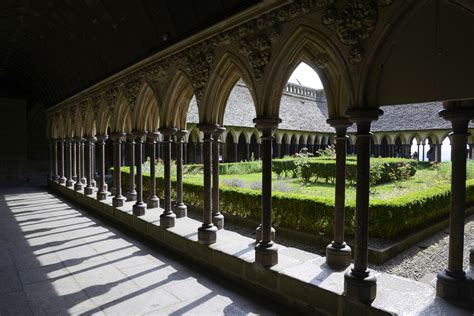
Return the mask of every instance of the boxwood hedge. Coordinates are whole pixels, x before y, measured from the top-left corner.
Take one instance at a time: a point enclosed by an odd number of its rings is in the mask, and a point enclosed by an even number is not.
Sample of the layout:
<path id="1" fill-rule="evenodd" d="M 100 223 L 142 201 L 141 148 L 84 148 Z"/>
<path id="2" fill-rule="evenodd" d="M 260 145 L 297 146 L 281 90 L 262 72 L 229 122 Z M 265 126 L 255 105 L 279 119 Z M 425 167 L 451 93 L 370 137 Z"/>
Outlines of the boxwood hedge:
<path id="1" fill-rule="evenodd" d="M 369 226 L 369 233 L 371 237 L 384 238 L 395 238 L 427 226 L 434 222 L 447 217 L 449 213 L 450 197 L 450 185 L 441 185 L 388 200 L 380 200 L 372 199 L 370 203 Z M 333 222 L 334 200 L 327 198 L 287 193 L 274 192 L 272 201 L 274 225 L 310 233 L 322 233 L 330 235 L 333 231 Z M 257 221 L 261 220 L 261 191 L 231 187 L 220 187 L 220 209 L 225 214 L 230 214 Z M 183 182 L 185 203 L 197 208 L 203 208 L 203 184 L 187 180 Z M 354 215 L 355 207 L 354 201 L 346 201 L 346 231 L 347 235 L 353 235 L 355 219 Z M 467 204 L 472 205 L 474 201 L 474 180 L 467 180 Z M 128 168 L 122 168 L 122 184 L 124 188 L 128 188 L 129 178 Z M 163 178 L 157 177 L 158 196 L 163 197 Z M 147 196 L 149 177 L 144 175 L 144 196 Z"/>
<path id="2" fill-rule="evenodd" d="M 280 177 L 301 177 L 306 181 L 322 179 L 327 182 L 331 181 L 334 182 L 336 173 L 336 163 L 334 158 L 322 157 L 308 159 L 304 165 L 297 167 L 296 158 L 277 159 L 273 160 L 273 171 Z M 371 168 L 371 183 L 377 184 L 406 179 L 416 174 L 417 163 L 415 160 L 399 158 L 373 158 L 370 160 Z M 356 178 L 357 163 L 355 157 L 349 157 L 346 162 L 346 180 L 350 182 L 355 182 Z"/>

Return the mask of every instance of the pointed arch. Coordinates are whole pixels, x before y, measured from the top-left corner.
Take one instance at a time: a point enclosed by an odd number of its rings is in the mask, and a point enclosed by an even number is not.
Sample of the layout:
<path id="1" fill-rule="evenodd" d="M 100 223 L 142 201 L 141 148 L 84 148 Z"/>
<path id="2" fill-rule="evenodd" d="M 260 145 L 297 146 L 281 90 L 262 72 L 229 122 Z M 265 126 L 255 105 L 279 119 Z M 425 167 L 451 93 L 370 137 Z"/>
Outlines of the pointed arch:
<path id="1" fill-rule="evenodd" d="M 133 110 L 132 129 L 139 131 L 147 131 L 148 128 L 151 131 L 156 131 L 159 126 L 159 99 L 156 91 L 153 87 L 149 82 L 145 81 L 141 87 L 139 92 L 135 106 Z"/>
<path id="2" fill-rule="evenodd" d="M 84 135 L 87 136 L 91 137 L 96 135 L 96 116 L 93 109 L 92 104 L 88 103 L 85 110 L 84 131 Z"/>
<path id="3" fill-rule="evenodd" d="M 310 66 L 316 71 L 322 82 L 324 87 L 324 91 L 327 98 L 329 115 L 330 118 L 339 117 L 343 117 L 346 109 L 354 104 L 350 76 L 344 58 L 340 55 L 340 51 L 330 38 L 313 28 L 304 24 L 300 24 L 292 31 L 290 31 L 288 36 L 279 42 L 283 44 L 275 50 L 280 53 L 274 58 L 269 66 L 265 77 L 263 107 L 257 109 L 257 116 L 278 118 L 281 96 L 289 78 L 299 64 L 303 62 Z"/>
<path id="4" fill-rule="evenodd" d="M 113 109 L 113 113 L 111 122 L 110 127 L 112 132 L 116 132 L 123 133 L 127 130 L 129 130 L 132 128 L 131 123 L 131 110 L 126 97 L 123 91 L 119 91 L 114 103 Z"/>
<path id="5" fill-rule="evenodd" d="M 96 126 L 97 124 L 97 134 L 102 135 L 106 135 L 110 124 L 111 116 L 111 112 L 109 107 L 104 99 L 101 99 L 98 104 L 98 112 Z"/>
<path id="6" fill-rule="evenodd" d="M 74 125 L 75 123 L 72 116 L 73 114 L 73 110 L 71 109 L 67 109 L 65 120 L 65 136 L 66 138 L 70 138 L 74 137 Z"/>
<path id="7" fill-rule="evenodd" d="M 253 79 L 245 62 L 235 55 L 227 51 L 217 60 L 215 68 L 211 74 L 203 99 L 203 107 L 200 113 L 200 122 L 223 124 L 225 108 L 232 90 L 240 79 L 244 81 L 252 97 L 252 99 L 255 107 L 257 105 L 258 99 Z"/>
<path id="8" fill-rule="evenodd" d="M 76 106 L 74 112 L 74 137 L 82 137 L 83 135 L 84 127 L 83 116 L 80 110 L 80 106 Z"/>
<path id="9" fill-rule="evenodd" d="M 161 111 L 161 121 L 160 126 L 165 127 L 174 127 L 180 129 L 185 129 L 186 125 L 186 117 L 190 103 L 194 94 L 194 90 L 191 81 L 185 71 L 178 69 L 168 87 Z M 199 113 L 201 111 L 199 101 L 197 104 Z"/>

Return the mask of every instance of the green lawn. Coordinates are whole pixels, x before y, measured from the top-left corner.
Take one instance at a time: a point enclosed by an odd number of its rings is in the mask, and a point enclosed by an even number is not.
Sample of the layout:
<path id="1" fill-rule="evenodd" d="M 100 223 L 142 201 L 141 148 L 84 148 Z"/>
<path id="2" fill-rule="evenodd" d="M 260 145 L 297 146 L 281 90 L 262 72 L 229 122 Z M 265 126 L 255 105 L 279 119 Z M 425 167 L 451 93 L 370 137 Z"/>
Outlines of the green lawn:
<path id="1" fill-rule="evenodd" d="M 449 179 L 443 175 L 439 175 L 434 169 L 429 168 L 418 170 L 414 176 L 407 180 L 384 184 L 371 187 L 371 198 L 380 199 L 388 199 L 403 195 L 409 192 L 419 191 L 424 189 L 442 184 L 449 184 Z M 273 189 L 276 191 L 309 195 L 315 195 L 334 198 L 334 183 L 329 183 L 319 182 L 306 184 L 298 179 L 279 179 L 273 173 Z M 231 175 L 220 175 L 220 186 L 226 186 L 243 187 L 258 190 L 260 190 L 261 184 L 261 173 L 251 173 L 253 174 Z M 347 183 L 346 188 L 346 196 L 348 200 L 355 200 L 355 185 Z M 185 175 L 184 178 L 189 180 L 202 181 L 202 175 Z"/>

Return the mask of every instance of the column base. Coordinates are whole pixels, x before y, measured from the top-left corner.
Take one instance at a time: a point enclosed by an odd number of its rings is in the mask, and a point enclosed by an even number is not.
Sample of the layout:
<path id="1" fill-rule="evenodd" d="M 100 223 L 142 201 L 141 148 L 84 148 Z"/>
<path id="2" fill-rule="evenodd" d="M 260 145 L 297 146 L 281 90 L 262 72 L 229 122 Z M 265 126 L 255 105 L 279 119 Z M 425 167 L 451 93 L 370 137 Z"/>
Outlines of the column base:
<path id="1" fill-rule="evenodd" d="M 175 226 L 175 222 L 176 216 L 177 215 L 172 212 L 168 212 L 170 213 L 164 213 L 160 215 L 160 227 L 167 228 L 171 228 Z"/>
<path id="2" fill-rule="evenodd" d="M 260 225 L 256 228 L 255 233 L 256 231 L 256 243 L 259 243 L 261 240 L 262 239 L 261 234 L 261 225 Z M 271 230 L 271 240 L 274 241 L 275 241 L 276 230 L 272 227 Z"/>
<path id="3" fill-rule="evenodd" d="M 177 218 L 187 217 L 187 206 L 183 203 L 180 204 L 176 205 L 173 207 L 174 213 L 175 213 Z"/>
<path id="4" fill-rule="evenodd" d="M 60 179 L 59 177 L 59 184 L 65 184 L 67 179 L 65 177 L 61 177 Z"/>
<path id="5" fill-rule="evenodd" d="M 80 182 L 76 182 L 74 186 L 74 190 L 77 191 L 82 191 L 83 188 L 83 184 Z"/>
<path id="6" fill-rule="evenodd" d="M 105 200 L 107 197 L 109 193 L 110 192 L 104 191 L 98 191 L 97 194 L 97 200 Z"/>
<path id="7" fill-rule="evenodd" d="M 153 196 L 153 197 L 148 198 L 147 202 L 148 208 L 159 208 L 160 204 L 160 200 L 157 196 Z"/>
<path id="8" fill-rule="evenodd" d="M 344 242 L 340 247 L 336 247 L 333 242 L 326 247 L 326 263 L 333 269 L 338 270 L 342 270 L 348 267 L 351 263 L 351 248 Z"/>
<path id="9" fill-rule="evenodd" d="M 371 303 L 375 299 L 376 295 L 376 287 L 377 289 L 376 278 L 371 271 L 367 271 L 368 275 L 362 278 L 353 274 L 354 273 L 350 270 L 345 273 L 344 278 L 344 294 L 348 297 L 355 299 L 364 303 Z"/>
<path id="10" fill-rule="evenodd" d="M 137 192 L 135 191 L 131 191 L 133 192 L 127 192 L 127 201 L 136 201 L 137 199 Z"/>
<path id="11" fill-rule="evenodd" d="M 120 195 L 118 196 L 114 196 L 112 200 L 112 205 L 115 207 L 122 207 L 124 205 L 126 198 L 124 196 Z"/>
<path id="12" fill-rule="evenodd" d="M 436 289 L 436 293 L 438 297 L 440 297 L 453 304 L 461 306 L 470 307 L 474 306 L 474 279 L 462 278 L 455 278 L 449 275 L 448 275 L 446 271 L 438 272 L 437 278 Z"/>
<path id="13" fill-rule="evenodd" d="M 81 177 L 81 181 L 83 185 L 86 185 L 87 184 L 87 180 L 84 176 L 82 179 Z"/>
<path id="14" fill-rule="evenodd" d="M 84 188 L 84 194 L 87 195 L 92 195 L 94 192 L 94 187 L 90 186 L 88 186 Z"/>
<path id="15" fill-rule="evenodd" d="M 94 187 L 97 187 L 97 183 L 93 178 L 91 181 L 91 185 Z"/>
<path id="16" fill-rule="evenodd" d="M 212 215 L 212 222 L 217 228 L 219 230 L 224 228 L 224 215 L 220 213 L 217 213 Z"/>
<path id="17" fill-rule="evenodd" d="M 268 244 L 266 244 L 258 243 L 255 248 L 255 262 L 264 267 L 269 267 L 277 264 L 278 262 L 278 249 L 277 245 L 272 242 Z"/>
<path id="18" fill-rule="evenodd" d="M 205 225 L 203 224 L 202 226 L 198 228 L 198 242 L 201 244 L 212 244 L 216 242 L 217 236 L 217 231 L 218 231 L 217 227 L 212 224 Z"/>
<path id="19" fill-rule="evenodd" d="M 143 202 L 138 202 L 133 205 L 133 215 L 138 216 L 142 216 L 144 215 L 147 208 L 147 204 Z"/>
<path id="20" fill-rule="evenodd" d="M 69 188 L 73 187 L 74 183 L 75 182 L 71 179 L 68 179 L 65 184 L 67 185 L 65 186 Z"/>

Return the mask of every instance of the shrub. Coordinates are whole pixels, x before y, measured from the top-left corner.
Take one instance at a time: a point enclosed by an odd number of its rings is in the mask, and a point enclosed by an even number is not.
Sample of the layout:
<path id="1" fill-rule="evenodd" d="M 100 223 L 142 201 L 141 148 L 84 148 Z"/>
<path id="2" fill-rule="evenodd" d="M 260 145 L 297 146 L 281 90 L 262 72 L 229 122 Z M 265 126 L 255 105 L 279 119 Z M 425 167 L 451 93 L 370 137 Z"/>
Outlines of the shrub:
<path id="1" fill-rule="evenodd" d="M 369 233 L 371 237 L 384 238 L 394 238 L 427 226 L 441 218 L 445 218 L 449 215 L 450 195 L 450 185 L 441 185 L 426 190 L 410 193 L 404 196 L 386 200 L 370 199 L 369 222 Z M 272 204 L 274 225 L 312 233 L 333 234 L 334 200 L 327 198 L 290 193 L 273 192 Z M 261 192 L 252 189 L 220 186 L 220 208 L 223 213 L 237 216 L 257 221 L 261 220 Z M 203 208 L 203 184 L 187 180 L 183 182 L 185 204 L 198 208 Z M 345 230 L 348 235 L 353 235 L 355 228 L 355 203 L 347 200 Z M 466 202 L 469 206 L 474 203 L 474 180 L 468 180 Z M 122 183 L 124 188 L 128 188 L 129 178 L 128 170 L 122 169 Z M 157 178 L 158 195 L 163 197 L 163 178 Z M 144 192 L 148 190 L 149 180 L 146 175 L 143 182 Z"/>
<path id="2" fill-rule="evenodd" d="M 219 163 L 219 174 L 223 175 L 244 174 L 257 173 L 262 171 L 261 161 L 244 161 L 246 162 L 230 163 Z M 203 169 L 203 164 L 189 164 L 183 166 L 183 174 L 197 174 L 202 173 Z"/>
<path id="3" fill-rule="evenodd" d="M 292 159 L 275 159 L 273 162 L 273 170 L 280 179 L 283 174 L 286 178 L 290 174 L 294 177 L 300 177 L 305 181 L 322 179 L 326 182 L 334 182 L 336 174 L 336 164 L 335 159 L 328 157 L 306 158 L 302 158 Z M 377 184 L 401 180 L 405 180 L 412 176 L 416 173 L 417 162 L 415 160 L 399 158 L 371 158 L 370 165 L 371 184 Z M 357 161 L 352 157 L 346 161 L 346 180 L 350 182 L 355 182 L 357 170 Z"/>

